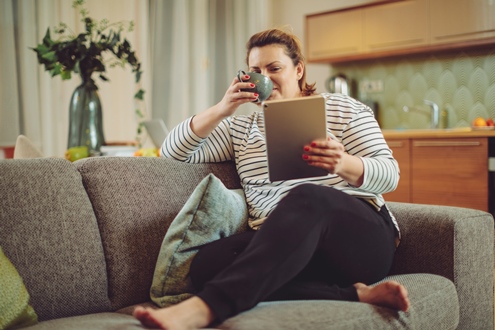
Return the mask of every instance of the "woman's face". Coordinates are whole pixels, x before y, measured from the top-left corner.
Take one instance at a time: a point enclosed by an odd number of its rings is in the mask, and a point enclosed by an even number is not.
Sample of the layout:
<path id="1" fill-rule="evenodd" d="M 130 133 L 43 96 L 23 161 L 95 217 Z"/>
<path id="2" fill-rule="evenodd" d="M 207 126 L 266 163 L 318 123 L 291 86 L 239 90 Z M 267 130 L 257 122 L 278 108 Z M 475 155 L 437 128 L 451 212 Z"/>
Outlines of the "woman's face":
<path id="1" fill-rule="evenodd" d="M 301 91 L 298 84 L 299 79 L 301 79 L 304 70 L 304 66 L 301 62 L 298 65 L 294 66 L 290 57 L 285 54 L 283 46 L 274 44 L 261 47 L 256 47 L 251 49 L 248 59 L 249 67 L 249 71 L 253 72 L 257 72 L 269 77 L 273 81 L 274 87 L 269 99 L 269 100 L 293 98 L 301 96 Z"/>

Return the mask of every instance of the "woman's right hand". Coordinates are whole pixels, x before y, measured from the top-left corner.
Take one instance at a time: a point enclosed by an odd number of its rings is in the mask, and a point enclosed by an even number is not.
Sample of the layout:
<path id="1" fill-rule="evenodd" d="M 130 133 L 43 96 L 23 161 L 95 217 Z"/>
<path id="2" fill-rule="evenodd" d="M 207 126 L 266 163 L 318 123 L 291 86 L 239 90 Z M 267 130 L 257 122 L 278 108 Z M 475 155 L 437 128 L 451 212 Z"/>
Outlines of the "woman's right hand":
<path id="1" fill-rule="evenodd" d="M 234 114 L 239 106 L 245 103 L 256 101 L 258 97 L 258 94 L 250 92 L 244 92 L 239 90 L 252 88 L 255 86 L 249 82 L 241 82 L 235 77 L 221 101 L 212 107 L 198 114 L 192 118 L 191 125 L 192 130 L 199 136 L 205 138 L 213 131 L 222 120 Z M 245 79 L 249 79 L 249 77 L 245 76 Z"/>
<path id="2" fill-rule="evenodd" d="M 251 89 L 255 87 L 255 85 L 249 82 L 240 82 L 236 76 L 232 82 L 221 101 L 217 105 L 219 111 L 226 117 L 233 115 L 239 106 L 245 103 L 256 101 L 259 98 L 257 93 L 241 91 L 241 89 Z M 243 77 L 246 79 L 250 79 L 248 74 Z"/>

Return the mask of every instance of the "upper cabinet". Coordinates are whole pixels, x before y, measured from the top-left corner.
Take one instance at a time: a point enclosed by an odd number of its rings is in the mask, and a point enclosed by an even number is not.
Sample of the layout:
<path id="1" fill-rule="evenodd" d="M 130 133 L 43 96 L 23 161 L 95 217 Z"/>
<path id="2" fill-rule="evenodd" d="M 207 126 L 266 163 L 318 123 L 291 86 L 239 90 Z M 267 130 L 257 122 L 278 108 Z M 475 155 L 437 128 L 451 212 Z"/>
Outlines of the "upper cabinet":
<path id="1" fill-rule="evenodd" d="M 431 28 L 431 44 L 437 44 L 446 43 L 473 39 L 495 37 L 495 1 L 491 0 L 429 0 L 430 4 L 429 17 L 429 21 Z"/>
<path id="2" fill-rule="evenodd" d="M 412 0 L 410 1 L 400 1 L 377 6 L 367 7 L 363 9 L 364 17 L 364 51 L 369 52 L 397 49 L 405 47 L 420 46 L 428 44 L 428 33 L 427 0 Z"/>
<path id="3" fill-rule="evenodd" d="M 358 53 L 362 51 L 362 11 L 345 10 L 333 13 L 331 19 L 328 19 L 327 15 L 317 15 L 307 22 L 307 30 L 313 31 L 307 37 L 308 44 L 313 45 L 308 51 L 307 56 L 313 59 L 324 59 L 330 56 L 343 56 Z"/>
<path id="4" fill-rule="evenodd" d="M 401 0 L 349 9 L 306 16 L 306 52 L 309 62 L 342 62 L 417 53 L 472 46 L 491 45 L 495 44 L 495 0 Z"/>

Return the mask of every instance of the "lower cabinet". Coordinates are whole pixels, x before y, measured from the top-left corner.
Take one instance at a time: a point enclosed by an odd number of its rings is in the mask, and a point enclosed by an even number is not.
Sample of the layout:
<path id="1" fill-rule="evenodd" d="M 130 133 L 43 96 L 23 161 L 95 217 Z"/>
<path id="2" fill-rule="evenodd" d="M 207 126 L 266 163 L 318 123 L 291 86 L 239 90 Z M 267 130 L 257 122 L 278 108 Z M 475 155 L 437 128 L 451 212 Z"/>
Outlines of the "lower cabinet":
<path id="1" fill-rule="evenodd" d="M 483 137 L 472 138 L 396 139 L 387 140 L 401 169 L 401 177 L 398 189 L 394 192 L 383 195 L 387 201 L 395 201 L 430 204 L 457 206 L 478 209 L 485 211 L 489 211 L 488 188 L 488 137 Z"/>
<path id="2" fill-rule="evenodd" d="M 391 149 L 392 149 L 394 158 L 398 161 L 400 169 L 400 178 L 398 186 L 395 191 L 384 195 L 384 198 L 387 200 L 401 202 L 410 202 L 411 198 L 410 187 L 411 187 L 410 158 L 411 158 L 410 153 L 411 149 L 410 148 L 411 141 L 408 139 L 397 139 L 395 140 L 386 141 Z"/>

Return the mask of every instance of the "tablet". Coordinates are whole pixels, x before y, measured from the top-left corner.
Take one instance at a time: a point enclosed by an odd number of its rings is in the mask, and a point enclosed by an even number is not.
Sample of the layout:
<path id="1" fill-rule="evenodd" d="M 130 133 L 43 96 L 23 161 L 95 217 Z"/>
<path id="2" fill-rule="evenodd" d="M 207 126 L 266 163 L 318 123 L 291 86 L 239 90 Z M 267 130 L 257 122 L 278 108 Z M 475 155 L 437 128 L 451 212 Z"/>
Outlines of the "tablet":
<path id="1" fill-rule="evenodd" d="M 325 139 L 327 135 L 325 101 L 324 97 L 320 95 L 311 96 L 292 99 L 265 101 L 262 104 L 265 126 L 266 141 L 268 165 L 268 173 L 270 181 L 277 181 L 329 175 L 326 170 L 308 165 L 302 158 L 303 152 L 303 147 L 316 139 Z"/>

